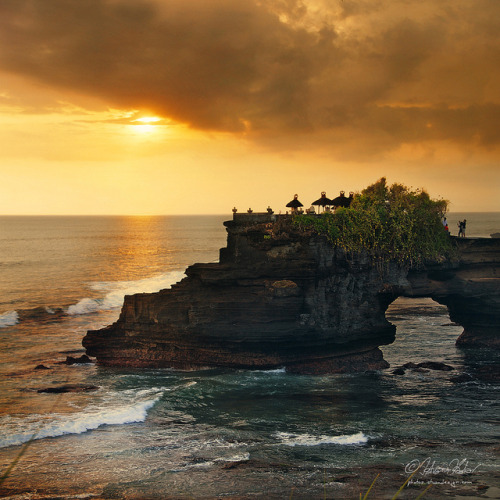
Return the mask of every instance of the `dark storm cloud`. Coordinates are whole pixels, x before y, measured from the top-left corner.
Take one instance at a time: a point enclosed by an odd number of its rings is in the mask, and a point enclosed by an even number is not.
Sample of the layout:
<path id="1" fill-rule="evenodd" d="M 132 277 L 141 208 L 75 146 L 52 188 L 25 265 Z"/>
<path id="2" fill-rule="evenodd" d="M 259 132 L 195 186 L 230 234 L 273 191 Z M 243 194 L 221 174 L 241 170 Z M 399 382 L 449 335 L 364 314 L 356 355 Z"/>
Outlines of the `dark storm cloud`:
<path id="1" fill-rule="evenodd" d="M 491 147 L 499 143 L 499 61 L 500 3 L 496 0 L 423 2 L 385 1 L 304 2 L 297 0 L 173 0 L 162 2 L 142 0 L 1 0 L 0 5 L 0 63 L 3 70 L 79 94 L 100 98 L 111 106 L 127 109 L 146 109 L 200 129 L 236 132 L 246 131 L 251 138 L 283 145 L 285 136 L 301 137 L 304 142 L 325 141 L 338 148 L 347 135 L 370 151 L 395 149 L 403 143 L 440 140 Z"/>

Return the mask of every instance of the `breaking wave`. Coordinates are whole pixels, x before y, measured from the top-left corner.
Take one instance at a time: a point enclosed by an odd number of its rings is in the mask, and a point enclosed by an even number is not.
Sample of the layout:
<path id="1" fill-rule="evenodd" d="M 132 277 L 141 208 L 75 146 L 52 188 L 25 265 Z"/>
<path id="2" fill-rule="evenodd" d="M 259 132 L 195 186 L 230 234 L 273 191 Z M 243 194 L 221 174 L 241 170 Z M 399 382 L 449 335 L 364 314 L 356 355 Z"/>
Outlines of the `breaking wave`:
<path id="1" fill-rule="evenodd" d="M 10 429 L 25 429 L 20 433 L 6 433 L 0 436 L 0 448 L 22 444 L 32 440 L 54 437 L 70 434 L 80 434 L 97 428 L 104 425 L 120 425 L 144 421 L 147 416 L 148 410 L 152 408 L 160 398 L 162 393 L 157 392 L 156 397 L 131 404 L 127 404 L 109 408 L 89 408 L 81 412 L 70 415 L 51 415 L 51 421 L 44 421 L 44 417 L 40 415 L 30 415 L 29 420 L 24 420 L 5 416 L 2 427 L 4 431 Z"/>
<path id="2" fill-rule="evenodd" d="M 281 441 L 281 443 L 287 446 L 315 446 L 328 444 L 345 445 L 353 445 L 364 444 L 368 441 L 368 437 L 361 432 L 351 435 L 329 436 L 324 435 L 316 436 L 308 434 L 298 434 L 279 432 L 274 435 Z"/>
<path id="3" fill-rule="evenodd" d="M 72 305 L 66 308 L 41 306 L 29 309 L 9 311 L 0 314 L 0 328 L 10 327 L 26 320 L 38 321 L 57 318 L 66 315 L 81 315 L 103 311 L 107 311 L 119 308 L 123 305 L 125 295 L 131 295 L 137 293 L 153 293 L 169 287 L 178 282 L 185 277 L 184 271 L 173 271 L 168 273 L 144 279 L 132 281 L 98 282 L 90 284 L 90 289 L 103 293 L 102 298 L 84 298 Z"/>
<path id="4" fill-rule="evenodd" d="M 91 285 L 91 289 L 103 292 L 108 292 L 101 298 L 85 298 L 81 300 L 76 304 L 69 306 L 66 312 L 70 315 L 75 315 L 86 314 L 118 308 L 122 306 L 125 295 L 131 295 L 137 293 L 152 293 L 167 288 L 181 280 L 185 275 L 184 271 L 173 271 L 165 274 L 144 279 L 132 281 L 110 282 L 98 282 Z"/>
<path id="5" fill-rule="evenodd" d="M 17 311 L 9 311 L 2 314 L 0 314 L 0 328 L 9 327 L 7 326 L 12 326 L 18 323 L 19 319 L 19 315 L 18 315 Z"/>

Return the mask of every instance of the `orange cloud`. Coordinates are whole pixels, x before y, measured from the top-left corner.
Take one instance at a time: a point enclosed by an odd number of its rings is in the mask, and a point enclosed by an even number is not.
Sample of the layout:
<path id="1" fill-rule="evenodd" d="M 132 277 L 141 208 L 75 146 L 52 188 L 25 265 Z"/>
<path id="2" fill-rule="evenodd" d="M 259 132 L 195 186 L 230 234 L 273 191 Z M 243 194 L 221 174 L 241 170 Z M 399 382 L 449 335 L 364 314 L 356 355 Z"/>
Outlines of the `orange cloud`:
<path id="1" fill-rule="evenodd" d="M 3 0 L 0 4 L 0 70 L 72 95 L 72 102 L 85 107 L 85 100 L 98 99 L 106 106 L 130 110 L 146 110 L 197 129 L 240 134 L 272 149 L 327 148 L 339 159 L 363 160 L 381 157 L 406 145 L 443 140 L 460 148 L 473 148 L 479 153 L 498 148 L 500 124 L 499 67 L 500 4 L 497 0 L 447 1 L 396 2 L 392 0 L 345 2 L 282 0 L 241 1 L 233 0 L 171 0 L 164 2 L 149 0 Z M 43 108 L 43 103 L 30 102 L 31 107 Z"/>

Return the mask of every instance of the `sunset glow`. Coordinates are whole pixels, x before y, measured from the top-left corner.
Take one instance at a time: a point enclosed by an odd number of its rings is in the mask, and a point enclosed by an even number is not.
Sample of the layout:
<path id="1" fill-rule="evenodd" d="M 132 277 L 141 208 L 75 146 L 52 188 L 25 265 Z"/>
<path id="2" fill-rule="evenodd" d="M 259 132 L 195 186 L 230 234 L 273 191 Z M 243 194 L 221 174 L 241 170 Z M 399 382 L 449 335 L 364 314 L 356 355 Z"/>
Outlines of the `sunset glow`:
<path id="1" fill-rule="evenodd" d="M 231 209 L 262 211 L 269 205 L 278 213 L 296 192 L 306 206 L 324 190 L 329 195 L 360 190 L 385 175 L 389 181 L 427 189 L 433 197 L 449 199 L 453 211 L 500 211 L 500 67 L 498 63 L 500 20 L 500 2 L 493 0 L 454 0 L 410 2 L 381 1 L 333 2 L 325 0 L 293 1 L 171 0 L 68 2 L 54 11 L 47 2 L 24 0 L 0 2 L 0 214 L 127 214 L 230 213 Z"/>
<path id="2" fill-rule="evenodd" d="M 157 122 L 161 121 L 161 118 L 157 117 L 143 117 L 133 120 L 133 122 L 139 122 L 143 124 L 148 124 Z"/>

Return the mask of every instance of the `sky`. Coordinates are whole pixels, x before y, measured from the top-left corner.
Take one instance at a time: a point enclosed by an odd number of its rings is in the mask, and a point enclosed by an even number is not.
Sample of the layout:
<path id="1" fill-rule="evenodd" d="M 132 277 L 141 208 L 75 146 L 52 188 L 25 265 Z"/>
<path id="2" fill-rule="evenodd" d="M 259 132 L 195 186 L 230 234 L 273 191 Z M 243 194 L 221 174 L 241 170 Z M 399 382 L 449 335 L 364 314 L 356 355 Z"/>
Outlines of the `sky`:
<path id="1" fill-rule="evenodd" d="M 500 211 L 500 0 L 4 0 L 0 0 L 0 215 L 95 214 L 159 215 L 164 214 L 231 214 L 231 209 L 263 211 L 270 205 L 277 214 L 296 193 L 306 207 L 324 191 L 332 198 L 343 192 L 359 191 L 380 178 L 427 190 L 433 198 L 450 200 L 449 211 Z"/>

